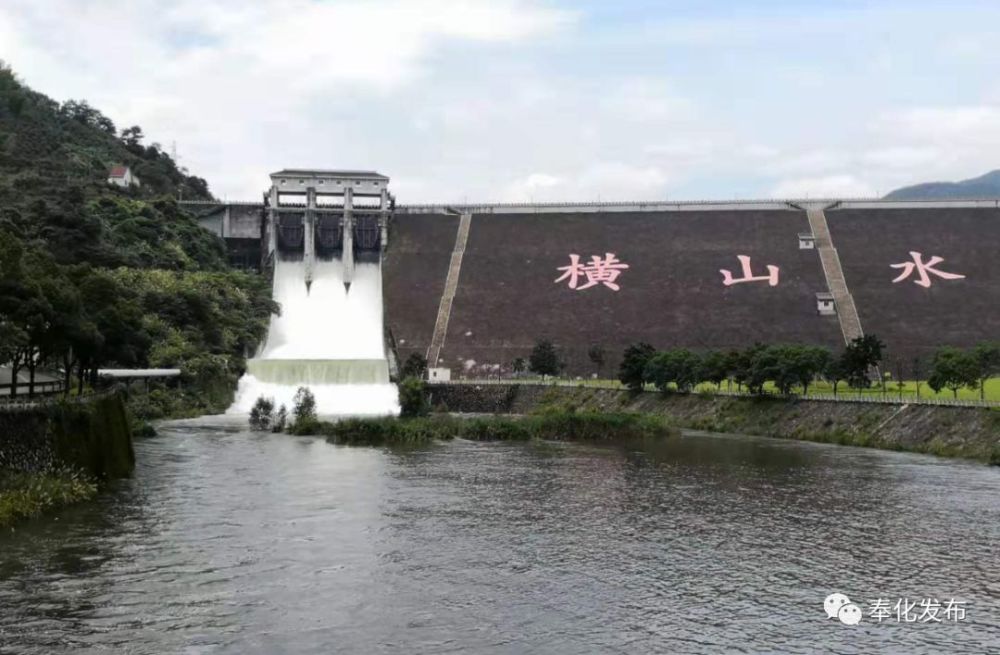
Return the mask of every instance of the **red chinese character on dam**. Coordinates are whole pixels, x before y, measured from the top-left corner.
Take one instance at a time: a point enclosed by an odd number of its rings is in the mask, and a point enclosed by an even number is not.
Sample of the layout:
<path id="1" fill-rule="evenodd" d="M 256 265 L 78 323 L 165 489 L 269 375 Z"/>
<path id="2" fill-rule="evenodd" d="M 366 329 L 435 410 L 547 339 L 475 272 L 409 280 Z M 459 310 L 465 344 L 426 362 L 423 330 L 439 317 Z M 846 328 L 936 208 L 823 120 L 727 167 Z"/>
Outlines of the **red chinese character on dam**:
<path id="1" fill-rule="evenodd" d="M 628 265 L 619 261 L 614 253 L 606 253 L 604 259 L 597 255 L 591 256 L 591 261 L 587 264 L 580 263 L 580 257 L 576 254 L 569 254 L 570 262 L 568 266 L 560 267 L 556 270 L 564 271 L 563 275 L 553 282 L 557 283 L 568 280 L 568 287 L 579 291 L 595 286 L 600 283 L 617 292 L 621 287 L 615 282 L 623 270 L 628 269 Z M 581 276 L 586 278 L 586 284 L 579 285 Z"/>
<path id="2" fill-rule="evenodd" d="M 751 257 L 744 255 L 738 255 L 737 258 L 741 264 L 743 277 L 741 278 L 734 278 L 732 272 L 726 269 L 719 269 L 723 276 L 723 282 L 724 286 L 730 286 L 735 284 L 751 282 L 760 282 L 767 281 L 771 287 L 777 286 L 779 282 L 779 267 L 772 265 L 767 265 L 768 275 L 754 276 L 751 267 Z"/>
<path id="3" fill-rule="evenodd" d="M 903 269 L 902 273 L 891 282 L 895 284 L 907 279 L 916 271 L 919 279 L 913 280 L 915 284 L 928 288 L 932 286 L 929 273 L 946 280 L 965 279 L 965 275 L 946 272 L 935 269 L 934 266 L 943 262 L 944 258 L 937 256 L 931 256 L 930 261 L 924 262 L 922 252 L 910 251 L 910 255 L 913 261 L 890 265 L 890 268 Z"/>

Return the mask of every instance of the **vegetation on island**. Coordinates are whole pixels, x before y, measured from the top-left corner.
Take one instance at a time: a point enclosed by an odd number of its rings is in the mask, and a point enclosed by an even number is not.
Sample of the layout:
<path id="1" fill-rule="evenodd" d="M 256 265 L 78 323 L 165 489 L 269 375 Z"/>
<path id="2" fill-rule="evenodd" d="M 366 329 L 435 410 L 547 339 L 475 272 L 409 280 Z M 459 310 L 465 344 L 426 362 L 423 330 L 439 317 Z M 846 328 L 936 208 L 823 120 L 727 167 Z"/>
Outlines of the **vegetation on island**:
<path id="1" fill-rule="evenodd" d="M 182 378 L 170 388 L 157 384 L 149 395 L 137 394 L 130 399 L 135 413 L 146 418 L 186 416 L 222 410 L 230 403 L 236 380 L 245 368 L 245 358 L 264 336 L 271 311 L 276 311 L 266 279 L 228 269 L 224 243 L 180 209 L 177 199 L 212 199 L 205 180 L 188 174 L 158 143 L 145 144 L 141 127 L 131 126 L 119 131 L 110 119 L 84 101 L 56 102 L 24 86 L 10 69 L 0 64 L 0 363 L 34 378 L 37 370 L 58 371 L 74 393 L 96 383 L 99 368 L 180 368 Z M 108 171 L 115 165 L 129 166 L 142 184 L 125 189 L 107 184 Z"/>
<path id="2" fill-rule="evenodd" d="M 300 388 L 297 392 L 293 411 L 294 421 L 286 427 L 274 411 L 274 400 L 263 396 L 257 399 L 249 418 L 250 428 L 257 431 L 287 432 L 292 434 L 325 436 L 331 443 L 354 445 L 411 445 L 458 438 L 479 441 L 524 441 L 534 439 L 586 441 L 614 441 L 671 436 L 677 433 L 664 418 L 640 413 L 596 411 L 578 411 L 574 406 L 557 406 L 545 407 L 528 416 L 497 416 L 457 417 L 444 414 L 431 415 L 423 381 L 410 377 L 401 384 L 401 417 L 350 418 L 332 422 L 318 420 L 315 411 L 315 399 L 307 388 Z"/>
<path id="3" fill-rule="evenodd" d="M 537 440 L 604 442 L 620 442 L 632 440 L 674 436 L 678 433 L 665 418 L 648 414 L 599 411 L 579 411 L 563 408 L 544 411 L 526 416 L 500 415 L 465 417 L 438 415 L 413 418 L 358 418 L 320 424 L 320 432 L 330 443 L 369 446 L 428 443 L 437 440 L 463 439 L 477 441 L 520 441 Z"/>

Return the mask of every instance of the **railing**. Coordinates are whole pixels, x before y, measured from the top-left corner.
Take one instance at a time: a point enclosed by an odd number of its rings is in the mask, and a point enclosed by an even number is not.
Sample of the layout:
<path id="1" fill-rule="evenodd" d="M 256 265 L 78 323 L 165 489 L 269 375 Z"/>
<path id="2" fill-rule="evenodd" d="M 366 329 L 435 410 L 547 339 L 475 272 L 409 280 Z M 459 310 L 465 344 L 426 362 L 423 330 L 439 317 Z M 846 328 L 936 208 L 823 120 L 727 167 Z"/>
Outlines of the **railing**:
<path id="1" fill-rule="evenodd" d="M 782 394 L 771 391 L 756 394 L 744 391 L 733 391 L 702 389 L 689 393 L 695 395 L 748 398 L 766 398 L 828 402 L 841 402 L 895 405 L 925 405 L 982 408 L 1000 408 L 1000 401 L 926 397 L 918 398 L 905 396 L 901 398 L 890 391 L 875 394 L 871 393 L 853 394 L 849 392 L 841 393 Z M 608 389 L 621 391 L 627 389 L 622 383 L 612 380 L 581 380 L 521 378 L 509 379 L 458 379 L 428 382 L 430 384 L 443 385 L 452 384 L 476 386 L 497 385 L 550 386 L 559 387 Z M 648 386 L 643 390 L 648 393 L 660 393 L 656 390 Z"/>
<path id="2" fill-rule="evenodd" d="M 877 197 L 855 197 L 838 199 L 826 198 L 804 199 L 746 199 L 682 200 L 672 201 L 668 199 L 647 200 L 571 202 L 548 202 L 444 203 L 428 203 L 398 204 L 395 208 L 403 213 L 410 211 L 430 213 L 451 207 L 457 210 L 476 208 L 496 209 L 517 208 L 578 207 L 597 207 L 656 206 L 739 205 L 756 205 L 776 203 L 794 205 L 800 204 L 841 203 L 848 205 L 855 203 L 875 203 L 884 207 L 914 205 L 932 208 L 936 206 L 945 207 L 967 206 L 972 207 L 993 207 L 1000 208 L 1000 199 L 961 199 L 907 200 L 885 199 Z M 179 201 L 180 206 L 250 206 L 263 207 L 264 203 L 256 201 L 220 200 L 218 201 Z M 294 205 L 300 207 L 305 205 Z"/>
<path id="3" fill-rule="evenodd" d="M 10 398 L 0 398 L 0 413 L 25 411 L 66 402 L 73 403 L 85 403 L 108 397 L 119 393 L 119 389 L 113 388 L 107 390 L 89 393 L 79 396 L 60 396 L 36 398 L 24 398 L 20 397 Z"/>
<path id="4" fill-rule="evenodd" d="M 54 394 L 63 392 L 64 386 L 62 381 L 54 380 L 49 381 L 36 381 L 34 385 L 34 394 Z M 0 384 L 0 401 L 11 397 L 15 385 L 11 383 Z M 17 396 L 26 395 L 30 389 L 30 385 L 26 382 L 18 382 L 16 386 Z"/>

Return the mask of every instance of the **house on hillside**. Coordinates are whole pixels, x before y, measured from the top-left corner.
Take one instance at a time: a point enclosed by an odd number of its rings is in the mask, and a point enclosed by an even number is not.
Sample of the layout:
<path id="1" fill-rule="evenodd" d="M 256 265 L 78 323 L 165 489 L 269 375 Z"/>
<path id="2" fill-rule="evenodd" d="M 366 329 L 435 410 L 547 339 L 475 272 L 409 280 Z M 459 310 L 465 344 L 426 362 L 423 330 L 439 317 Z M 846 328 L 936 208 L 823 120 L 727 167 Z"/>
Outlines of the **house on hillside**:
<path id="1" fill-rule="evenodd" d="M 107 182 L 114 185 L 125 188 L 132 186 L 140 186 L 140 179 L 133 174 L 128 166 L 118 165 L 112 167 L 108 177 Z"/>

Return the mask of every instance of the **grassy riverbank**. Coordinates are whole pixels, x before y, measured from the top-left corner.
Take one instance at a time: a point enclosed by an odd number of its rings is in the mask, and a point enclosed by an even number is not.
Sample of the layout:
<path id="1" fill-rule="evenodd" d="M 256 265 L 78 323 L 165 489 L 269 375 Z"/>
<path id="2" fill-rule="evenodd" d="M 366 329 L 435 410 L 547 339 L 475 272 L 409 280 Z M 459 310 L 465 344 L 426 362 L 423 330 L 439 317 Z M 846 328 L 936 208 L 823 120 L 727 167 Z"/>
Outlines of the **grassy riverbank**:
<path id="1" fill-rule="evenodd" d="M 331 443 L 356 445 L 418 444 L 458 438 L 480 441 L 524 441 L 535 439 L 608 442 L 622 440 L 667 437 L 679 433 L 665 420 L 658 416 L 620 412 L 593 412 L 552 411 L 526 416 L 498 416 L 463 418 L 445 415 L 404 419 L 395 418 L 353 419 L 332 423 L 319 422 L 316 432 L 326 436 Z"/>
<path id="2" fill-rule="evenodd" d="M 1000 378 L 991 378 L 986 380 L 982 391 L 966 387 L 959 389 L 956 396 L 951 390 L 943 389 L 937 392 L 930 388 L 926 381 L 917 382 L 909 380 L 900 384 L 894 381 L 887 381 L 884 389 L 880 386 L 874 386 L 864 389 L 849 388 L 844 382 L 838 385 L 837 394 L 848 400 L 862 398 L 899 400 L 904 401 L 929 400 L 959 400 L 1000 402 Z M 512 384 L 545 385 L 551 386 L 556 384 L 563 386 L 626 390 L 626 386 L 616 379 L 584 379 L 580 380 L 535 378 L 523 376 L 514 380 L 506 380 L 502 382 Z M 807 399 L 811 396 L 828 396 L 835 393 L 832 383 L 820 380 L 810 385 L 808 392 L 803 398 Z M 718 389 L 715 384 L 701 383 L 694 387 L 694 392 L 715 393 Z M 766 382 L 762 389 L 768 394 L 776 395 L 778 391 L 773 382 Z M 737 387 L 722 384 L 721 391 L 738 391 Z M 653 384 L 647 384 L 646 391 L 657 391 Z"/>
<path id="3" fill-rule="evenodd" d="M 90 499 L 98 492 L 97 484 L 83 474 L 71 469 L 65 469 L 60 471 L 47 473 L 23 473 L 0 469 L 0 529 L 6 529 L 23 520 L 35 517 L 49 510 Z"/>
<path id="4" fill-rule="evenodd" d="M 656 416 L 674 427 L 898 450 L 972 459 L 1000 465 L 1000 411 L 983 408 L 794 400 L 773 397 L 739 398 L 709 395 L 650 392 L 636 393 L 613 389 L 535 385 L 459 385 L 431 385 L 431 405 L 456 412 L 485 411 L 501 413 L 524 414 L 555 409 L 582 412 L 623 412 Z"/>

